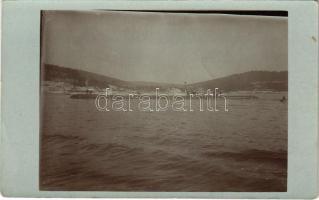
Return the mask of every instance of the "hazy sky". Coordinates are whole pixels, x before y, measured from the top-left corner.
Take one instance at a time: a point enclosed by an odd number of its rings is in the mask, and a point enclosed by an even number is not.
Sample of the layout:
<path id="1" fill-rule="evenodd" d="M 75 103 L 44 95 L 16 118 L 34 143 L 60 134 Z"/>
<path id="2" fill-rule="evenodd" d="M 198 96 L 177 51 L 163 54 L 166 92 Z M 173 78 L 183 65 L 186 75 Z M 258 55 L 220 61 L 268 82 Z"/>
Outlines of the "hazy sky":
<path id="1" fill-rule="evenodd" d="M 145 81 L 174 83 L 197 82 L 252 70 L 288 70 L 288 53 L 287 30 L 288 22 L 287 17 L 230 15 L 222 14 L 202 14 L 126 12 L 117 11 L 113 12 L 107 11 L 46 11 L 44 17 L 43 43 L 44 55 L 43 62 L 72 68 L 84 70 L 130 81 Z"/>

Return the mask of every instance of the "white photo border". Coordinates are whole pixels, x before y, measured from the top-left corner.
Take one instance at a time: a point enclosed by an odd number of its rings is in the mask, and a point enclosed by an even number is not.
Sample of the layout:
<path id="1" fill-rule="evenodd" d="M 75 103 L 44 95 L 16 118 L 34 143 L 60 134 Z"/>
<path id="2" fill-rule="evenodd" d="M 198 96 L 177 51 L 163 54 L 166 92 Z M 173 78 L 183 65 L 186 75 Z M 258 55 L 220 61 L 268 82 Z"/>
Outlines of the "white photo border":
<path id="1" fill-rule="evenodd" d="M 101 1 L 97 0 L 53 1 L 48 0 L 38 1 L 3 1 L 2 34 L 2 104 L 1 143 L 0 147 L 1 157 L 1 190 L 4 196 L 27 197 L 110 197 L 115 198 L 119 197 L 152 198 L 313 198 L 317 195 L 318 181 L 318 108 L 319 104 L 318 95 L 318 6 L 316 1 L 168 1 Z M 265 192 L 261 193 L 255 192 L 119 192 L 39 191 L 39 151 L 40 109 L 39 105 L 40 61 L 40 10 L 92 10 L 94 9 L 135 10 L 254 10 L 277 10 L 288 11 L 288 76 L 289 80 L 288 129 L 288 169 L 287 192 Z"/>

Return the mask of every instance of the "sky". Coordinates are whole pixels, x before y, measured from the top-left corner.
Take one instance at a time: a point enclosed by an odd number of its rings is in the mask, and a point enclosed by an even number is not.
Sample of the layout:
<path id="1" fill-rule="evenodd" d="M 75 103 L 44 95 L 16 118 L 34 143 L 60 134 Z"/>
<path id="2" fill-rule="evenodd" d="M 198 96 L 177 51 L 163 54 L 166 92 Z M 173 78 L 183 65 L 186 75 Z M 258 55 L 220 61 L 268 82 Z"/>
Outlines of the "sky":
<path id="1" fill-rule="evenodd" d="M 45 11 L 42 21 L 43 25 L 42 36 L 42 62 L 96 73 L 128 81 L 145 81 L 181 84 L 185 82 L 192 83 L 209 80 L 234 74 L 255 70 L 277 71 L 288 70 L 288 17 L 243 15 L 219 14 L 172 13 L 118 11 Z"/>

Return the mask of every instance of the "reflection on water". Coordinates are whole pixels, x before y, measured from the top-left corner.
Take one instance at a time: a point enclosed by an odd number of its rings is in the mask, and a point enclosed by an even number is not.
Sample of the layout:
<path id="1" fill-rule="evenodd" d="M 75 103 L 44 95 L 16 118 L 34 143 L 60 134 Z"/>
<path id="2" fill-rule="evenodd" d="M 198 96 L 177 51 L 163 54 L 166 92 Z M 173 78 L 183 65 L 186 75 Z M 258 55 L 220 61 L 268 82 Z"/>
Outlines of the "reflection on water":
<path id="1" fill-rule="evenodd" d="M 94 190 L 117 191 L 280 191 L 286 191 L 287 163 L 287 103 L 280 102 L 281 94 L 265 94 L 260 99 L 246 100 L 229 100 L 228 104 L 229 112 L 200 112 L 198 108 L 191 112 L 178 112 L 169 110 L 164 112 L 142 112 L 138 111 L 128 112 L 100 112 L 95 109 L 94 99 L 70 99 L 67 95 L 55 94 L 45 94 L 42 99 L 40 185 L 41 190 Z"/>

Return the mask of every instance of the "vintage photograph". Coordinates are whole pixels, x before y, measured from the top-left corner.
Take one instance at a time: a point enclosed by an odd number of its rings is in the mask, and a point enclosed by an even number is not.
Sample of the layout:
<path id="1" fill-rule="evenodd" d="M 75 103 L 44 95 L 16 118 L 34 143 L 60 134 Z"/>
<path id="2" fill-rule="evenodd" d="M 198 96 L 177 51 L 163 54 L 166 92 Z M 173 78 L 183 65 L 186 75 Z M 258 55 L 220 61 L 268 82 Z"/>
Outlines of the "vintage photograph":
<path id="1" fill-rule="evenodd" d="M 40 154 L 39 189 L 45 191 L 126 191 L 149 192 L 287 192 L 288 100 L 288 11 L 182 11 L 138 10 L 134 11 L 122 10 L 43 10 L 41 14 L 40 85 Z"/>

